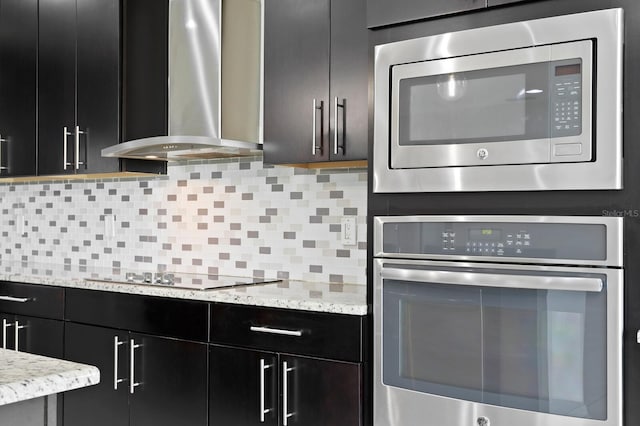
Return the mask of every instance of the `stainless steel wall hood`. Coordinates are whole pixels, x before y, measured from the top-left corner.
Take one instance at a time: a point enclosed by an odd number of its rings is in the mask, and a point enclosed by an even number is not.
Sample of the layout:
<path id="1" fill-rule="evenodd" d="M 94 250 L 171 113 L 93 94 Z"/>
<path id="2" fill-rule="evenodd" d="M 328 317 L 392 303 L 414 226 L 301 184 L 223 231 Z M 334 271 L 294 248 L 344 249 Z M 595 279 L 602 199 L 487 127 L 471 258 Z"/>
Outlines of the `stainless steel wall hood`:
<path id="1" fill-rule="evenodd" d="M 262 0 L 169 0 L 169 28 L 168 135 L 129 141 L 103 149 L 102 156 L 109 157 L 167 160 L 185 160 L 203 158 L 221 158 L 261 154 L 262 147 Z"/>

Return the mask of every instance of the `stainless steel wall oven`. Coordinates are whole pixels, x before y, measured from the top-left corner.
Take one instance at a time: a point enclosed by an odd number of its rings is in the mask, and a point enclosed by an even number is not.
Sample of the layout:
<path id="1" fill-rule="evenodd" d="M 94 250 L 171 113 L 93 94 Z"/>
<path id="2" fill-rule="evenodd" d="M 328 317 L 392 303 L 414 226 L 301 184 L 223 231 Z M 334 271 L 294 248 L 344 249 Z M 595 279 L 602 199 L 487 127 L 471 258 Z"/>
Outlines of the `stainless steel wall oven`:
<path id="1" fill-rule="evenodd" d="M 622 350 L 623 314 L 622 219 L 606 217 L 512 216 L 387 216 L 374 218 L 374 420 L 376 426 L 440 425 L 445 426 L 620 426 L 622 422 Z"/>
<path id="2" fill-rule="evenodd" d="M 622 189 L 622 79 L 623 9 L 609 9 L 473 29 L 379 45 L 375 51 L 374 173 L 373 192 L 401 192 Z"/>

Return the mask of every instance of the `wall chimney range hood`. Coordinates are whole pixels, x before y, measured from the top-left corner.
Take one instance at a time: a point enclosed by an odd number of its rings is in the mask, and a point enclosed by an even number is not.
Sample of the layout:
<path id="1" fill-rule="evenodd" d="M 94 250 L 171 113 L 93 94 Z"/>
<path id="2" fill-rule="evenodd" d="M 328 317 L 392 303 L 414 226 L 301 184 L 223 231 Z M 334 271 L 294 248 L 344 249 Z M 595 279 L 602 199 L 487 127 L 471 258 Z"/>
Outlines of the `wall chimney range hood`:
<path id="1" fill-rule="evenodd" d="M 260 155 L 262 151 L 262 11 L 261 0 L 169 0 L 168 95 L 168 135 L 131 140 L 103 149 L 102 156 L 124 158 L 172 161 L 250 156 Z"/>

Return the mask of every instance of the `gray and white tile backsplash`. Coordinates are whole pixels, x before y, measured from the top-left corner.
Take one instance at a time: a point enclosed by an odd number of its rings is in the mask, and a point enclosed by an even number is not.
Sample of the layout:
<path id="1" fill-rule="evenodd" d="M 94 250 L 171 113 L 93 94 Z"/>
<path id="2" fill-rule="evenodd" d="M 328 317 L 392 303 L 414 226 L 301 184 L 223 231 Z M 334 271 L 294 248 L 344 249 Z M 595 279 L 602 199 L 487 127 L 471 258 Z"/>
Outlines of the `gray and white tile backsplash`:
<path id="1" fill-rule="evenodd" d="M 35 183 L 0 184 L 0 229 L 3 243 L 0 249 L 0 260 L 42 263 L 62 263 L 93 267 L 114 267 L 132 270 L 161 270 L 292 279 L 321 282 L 366 283 L 366 232 L 367 178 L 365 169 L 313 170 L 265 166 L 259 158 L 195 162 L 169 166 L 167 176 L 73 181 L 39 181 Z M 346 216 L 356 217 L 358 245 L 348 247 L 341 242 L 341 219 Z"/>

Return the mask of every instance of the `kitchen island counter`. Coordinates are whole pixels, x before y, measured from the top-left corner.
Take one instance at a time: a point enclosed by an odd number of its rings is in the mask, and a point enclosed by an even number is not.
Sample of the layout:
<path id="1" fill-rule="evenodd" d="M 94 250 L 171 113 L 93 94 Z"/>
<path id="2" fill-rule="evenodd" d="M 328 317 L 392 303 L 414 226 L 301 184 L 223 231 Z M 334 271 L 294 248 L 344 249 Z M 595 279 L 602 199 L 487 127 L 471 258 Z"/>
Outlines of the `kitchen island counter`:
<path id="1" fill-rule="evenodd" d="M 100 381 L 100 373 L 96 367 L 17 351 L 0 349 L 0 406 L 80 388 L 96 384 Z"/>

